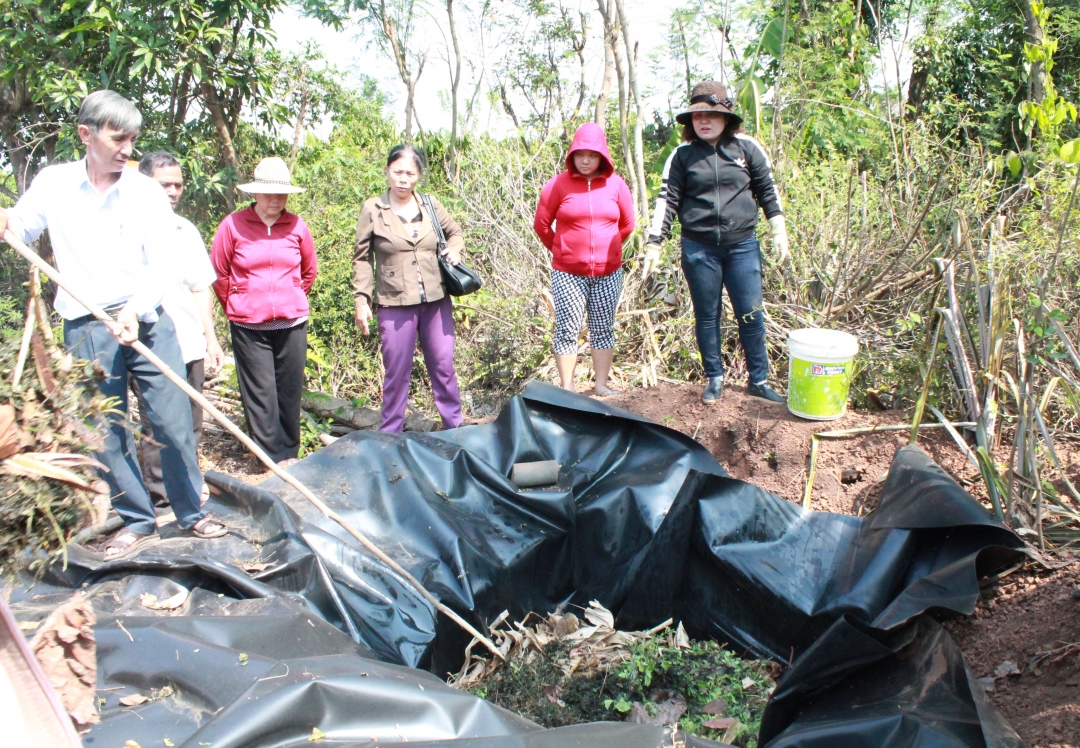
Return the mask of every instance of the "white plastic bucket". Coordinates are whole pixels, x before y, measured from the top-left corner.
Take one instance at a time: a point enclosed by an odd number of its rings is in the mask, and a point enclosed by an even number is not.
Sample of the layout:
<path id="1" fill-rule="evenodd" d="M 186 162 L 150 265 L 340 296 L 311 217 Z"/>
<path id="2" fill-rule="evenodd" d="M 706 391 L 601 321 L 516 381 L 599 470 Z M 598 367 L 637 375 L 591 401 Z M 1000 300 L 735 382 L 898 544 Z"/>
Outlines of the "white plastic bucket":
<path id="1" fill-rule="evenodd" d="M 811 420 L 833 420 L 842 416 L 846 410 L 853 360 L 858 350 L 858 339 L 850 334 L 833 330 L 807 328 L 789 331 L 787 342 L 789 357 L 788 410 L 794 415 Z"/>

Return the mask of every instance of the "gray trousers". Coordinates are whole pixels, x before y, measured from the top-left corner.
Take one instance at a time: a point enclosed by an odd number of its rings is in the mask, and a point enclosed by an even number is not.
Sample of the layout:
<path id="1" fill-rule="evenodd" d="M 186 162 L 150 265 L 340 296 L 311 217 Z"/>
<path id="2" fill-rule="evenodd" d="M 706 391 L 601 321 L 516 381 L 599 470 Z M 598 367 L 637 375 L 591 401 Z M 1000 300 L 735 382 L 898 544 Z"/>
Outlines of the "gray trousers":
<path id="1" fill-rule="evenodd" d="M 180 526 L 188 529 L 204 515 L 200 506 L 201 477 L 192 429 L 191 410 L 187 396 L 152 364 L 130 347 L 121 345 L 102 323 L 89 316 L 64 323 L 64 338 L 67 349 L 78 358 L 99 362 L 106 376 L 97 386 L 103 395 L 118 399 L 118 413 L 107 417 L 101 428 L 104 438 L 103 448 L 94 456 L 108 469 L 102 476 L 111 490 L 113 507 L 131 530 L 145 534 L 156 532 L 156 519 L 151 499 L 142 480 L 132 434 L 126 425 L 128 381 L 129 376 L 135 379 L 146 403 L 145 414 L 156 440 L 161 443 L 161 461 L 164 486 Z M 159 321 L 153 324 L 139 323 L 139 340 L 177 372 L 185 371 L 172 319 L 159 307 Z"/>

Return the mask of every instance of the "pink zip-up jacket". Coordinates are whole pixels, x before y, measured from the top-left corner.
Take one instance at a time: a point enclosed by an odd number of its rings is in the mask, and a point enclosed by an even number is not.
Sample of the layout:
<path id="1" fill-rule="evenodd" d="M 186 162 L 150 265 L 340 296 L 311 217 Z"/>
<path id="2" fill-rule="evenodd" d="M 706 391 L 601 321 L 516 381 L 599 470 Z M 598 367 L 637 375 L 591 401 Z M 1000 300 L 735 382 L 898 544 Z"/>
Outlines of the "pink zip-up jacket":
<path id="1" fill-rule="evenodd" d="M 295 214 L 285 211 L 270 228 L 261 220 L 252 206 L 226 216 L 216 232 L 211 251 L 211 261 L 218 277 L 213 287 L 230 321 L 253 324 L 280 319 L 296 319 L 309 315 L 308 295 L 317 275 L 317 261 L 313 238 L 305 222 Z"/>
<path id="2" fill-rule="evenodd" d="M 564 272 L 587 277 L 606 276 L 620 269 L 622 261 L 622 244 L 633 231 L 635 225 L 634 208 L 631 193 L 624 180 L 615 174 L 604 131 L 594 123 L 585 123 L 578 128 L 566 159 L 567 170 L 550 179 L 542 190 L 534 221 L 534 229 L 541 241 L 552 252 L 552 268 Z M 601 165 L 590 180 L 577 173 L 573 163 L 573 153 L 578 150 L 592 150 L 601 154 Z"/>

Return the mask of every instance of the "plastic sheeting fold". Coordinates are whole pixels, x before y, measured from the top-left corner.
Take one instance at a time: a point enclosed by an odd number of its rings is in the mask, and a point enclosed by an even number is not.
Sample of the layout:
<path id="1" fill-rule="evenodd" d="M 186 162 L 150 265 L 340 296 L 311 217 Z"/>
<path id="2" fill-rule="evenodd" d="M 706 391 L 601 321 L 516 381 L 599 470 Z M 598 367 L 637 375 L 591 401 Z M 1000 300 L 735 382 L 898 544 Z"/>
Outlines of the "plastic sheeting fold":
<path id="1" fill-rule="evenodd" d="M 535 383 L 508 404 L 494 423 L 431 434 L 352 433 L 295 465 L 292 473 L 456 611 L 482 626 L 507 608 L 512 618 L 600 599 L 623 628 L 649 627 L 674 616 L 696 637 L 712 637 L 790 664 L 768 708 L 761 738 L 770 745 L 1015 746 L 1020 742 L 976 688 L 957 648 L 927 614 L 970 614 L 979 595 L 978 577 L 1015 558 L 1023 544 L 915 447 L 898 451 L 876 512 L 862 518 L 807 511 L 728 475 L 704 448 L 684 435 L 594 400 Z M 453 624 L 437 618 L 429 604 L 288 486 L 275 478 L 255 487 L 216 473 L 207 479 L 219 492 L 210 508 L 229 524 L 230 536 L 211 542 L 168 536 L 128 558 L 103 564 L 99 555 L 74 547 L 66 570 L 52 566 L 30 591 L 12 590 L 13 608 L 21 620 L 37 620 L 72 588 L 85 588 L 98 612 L 101 688 L 113 688 L 85 744 L 107 746 L 143 735 L 149 745 L 166 735 L 178 746 L 303 746 L 316 726 L 340 746 L 395 739 L 461 746 L 670 746 L 663 730 L 607 722 L 548 731 L 446 685 L 415 667 L 443 675 L 459 668 L 467 640 Z M 519 490 L 508 479 L 513 463 L 555 459 L 561 466 L 556 487 Z M 143 591 L 165 599 L 182 587 L 193 592 L 181 610 L 150 612 L 138 603 Z M 142 721 L 116 702 L 124 693 L 158 694 L 167 685 L 173 693 L 135 708 Z"/>

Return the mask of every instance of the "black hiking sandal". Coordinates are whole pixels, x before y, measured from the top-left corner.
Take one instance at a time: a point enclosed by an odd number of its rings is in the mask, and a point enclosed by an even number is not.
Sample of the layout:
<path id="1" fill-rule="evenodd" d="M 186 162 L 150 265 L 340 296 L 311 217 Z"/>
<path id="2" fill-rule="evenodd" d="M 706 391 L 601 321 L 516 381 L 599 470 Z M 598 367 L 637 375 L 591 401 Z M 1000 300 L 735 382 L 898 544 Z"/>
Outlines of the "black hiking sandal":
<path id="1" fill-rule="evenodd" d="M 704 404 L 714 404 L 719 401 L 723 390 L 724 381 L 724 377 L 710 377 L 702 393 L 701 399 Z"/>
<path id="2" fill-rule="evenodd" d="M 780 403 L 785 402 L 785 398 L 773 390 L 767 383 L 759 384 L 747 384 L 747 393 L 751 396 L 762 398 L 775 403 Z"/>

